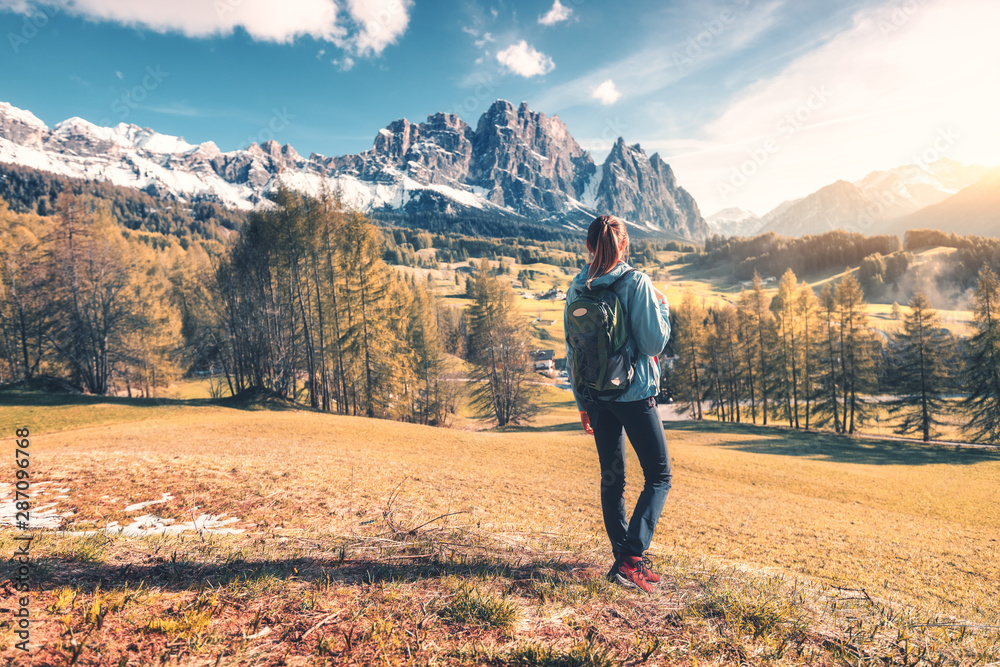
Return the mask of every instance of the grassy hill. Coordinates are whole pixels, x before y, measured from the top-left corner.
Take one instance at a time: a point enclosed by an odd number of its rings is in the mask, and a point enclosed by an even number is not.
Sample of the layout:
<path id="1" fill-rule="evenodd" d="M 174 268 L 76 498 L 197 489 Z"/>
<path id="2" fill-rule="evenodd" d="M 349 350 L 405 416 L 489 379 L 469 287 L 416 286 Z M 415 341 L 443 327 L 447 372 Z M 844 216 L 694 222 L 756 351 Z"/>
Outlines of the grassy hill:
<path id="1" fill-rule="evenodd" d="M 602 580 L 609 563 L 598 501 L 598 469 L 592 439 L 582 433 L 567 393 L 549 390 L 543 415 L 533 426 L 499 432 L 441 429 L 298 410 L 268 410 L 191 398 L 150 401 L 0 392 L 0 428 L 30 427 L 34 510 L 60 524 L 63 532 L 38 531 L 31 546 L 34 664 L 133 665 L 167 662 L 196 665 L 418 664 L 571 665 L 654 664 L 968 664 L 1000 660 L 997 607 L 1000 458 L 996 453 L 707 424 L 667 423 L 675 480 L 650 555 L 667 579 L 654 597 L 623 591 Z M 21 664 L 11 626 L 0 627 L 0 664 Z M 630 455 L 627 501 L 634 501 L 640 486 L 639 464 Z M 12 554 L 16 531 L 4 524 L 0 548 Z M 0 598 L 11 609 L 17 596 L 7 583 Z M 3 479 L 13 480 L 12 455 L 3 463 Z M 0 487 L 2 504 L 14 497 L 10 484 Z M 5 561 L 0 577 L 12 577 L 14 564 Z M 191 530 L 169 533 L 186 522 Z"/>

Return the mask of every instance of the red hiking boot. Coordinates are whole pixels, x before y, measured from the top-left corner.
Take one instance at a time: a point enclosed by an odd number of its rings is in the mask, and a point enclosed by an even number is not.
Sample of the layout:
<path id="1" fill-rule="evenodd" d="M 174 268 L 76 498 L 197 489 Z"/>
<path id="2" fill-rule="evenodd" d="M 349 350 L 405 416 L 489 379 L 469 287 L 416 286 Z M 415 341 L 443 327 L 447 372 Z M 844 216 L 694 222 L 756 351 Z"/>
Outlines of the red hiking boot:
<path id="1" fill-rule="evenodd" d="M 649 594 L 653 593 L 652 587 L 636 565 L 632 564 L 634 557 L 626 557 L 618 561 L 617 559 L 608 577 L 613 581 L 627 588 L 637 588 Z M 641 557 L 639 560 L 641 565 Z"/>
<path id="2" fill-rule="evenodd" d="M 625 561 L 634 566 L 644 578 L 648 582 L 657 586 L 660 582 L 660 576 L 652 571 L 649 566 L 651 562 L 644 556 L 642 557 L 627 557 Z"/>

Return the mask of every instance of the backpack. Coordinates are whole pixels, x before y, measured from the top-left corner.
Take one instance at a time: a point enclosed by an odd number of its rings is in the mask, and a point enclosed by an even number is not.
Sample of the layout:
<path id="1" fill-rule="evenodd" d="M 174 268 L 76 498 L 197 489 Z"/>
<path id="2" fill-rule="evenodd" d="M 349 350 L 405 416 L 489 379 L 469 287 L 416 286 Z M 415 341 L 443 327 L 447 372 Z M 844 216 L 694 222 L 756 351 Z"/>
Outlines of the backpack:
<path id="1" fill-rule="evenodd" d="M 629 335 L 627 320 L 621 303 L 614 289 L 620 281 L 635 270 L 630 268 L 608 286 L 593 289 L 583 286 L 577 296 L 566 306 L 566 339 L 573 352 L 572 376 L 577 394 L 586 402 L 609 401 L 622 395 L 629 387 L 634 375 L 634 359 L 627 343 Z"/>

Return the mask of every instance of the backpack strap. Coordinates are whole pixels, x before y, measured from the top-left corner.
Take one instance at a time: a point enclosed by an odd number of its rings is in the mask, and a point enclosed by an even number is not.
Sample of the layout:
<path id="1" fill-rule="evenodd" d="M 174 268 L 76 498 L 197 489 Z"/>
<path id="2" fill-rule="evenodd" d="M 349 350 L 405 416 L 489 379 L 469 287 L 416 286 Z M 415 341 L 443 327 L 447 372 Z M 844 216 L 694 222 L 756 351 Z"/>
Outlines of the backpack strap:
<path id="1" fill-rule="evenodd" d="M 624 272 L 610 284 L 608 286 L 596 288 L 584 286 L 584 290 L 585 289 L 592 292 L 596 292 L 600 290 L 613 290 L 618 284 L 623 279 L 630 274 L 637 270 L 634 268 L 630 268 Z"/>
<path id="2" fill-rule="evenodd" d="M 614 289 L 618 284 L 623 279 L 630 274 L 637 270 L 633 268 L 629 268 L 629 269 L 622 273 L 607 289 Z"/>

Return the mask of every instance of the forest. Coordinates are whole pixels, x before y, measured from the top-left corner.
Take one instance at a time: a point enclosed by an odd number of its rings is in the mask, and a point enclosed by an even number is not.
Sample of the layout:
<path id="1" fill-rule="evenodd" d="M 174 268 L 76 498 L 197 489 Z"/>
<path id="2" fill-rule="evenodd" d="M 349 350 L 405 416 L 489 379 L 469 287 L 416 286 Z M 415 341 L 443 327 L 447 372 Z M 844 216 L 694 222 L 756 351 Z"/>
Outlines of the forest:
<path id="1" fill-rule="evenodd" d="M 1000 282 L 990 266 L 981 267 L 972 300 L 974 330 L 969 338 L 952 335 L 923 294 L 917 291 L 910 300 L 905 314 L 896 306 L 893 312 L 903 325 L 889 334 L 871 326 L 861 282 L 850 272 L 834 286 L 828 283 L 818 294 L 789 268 L 781 277 L 775 295 L 766 292 L 759 274 L 753 277 L 752 286 L 743 289 L 733 303 L 707 308 L 693 291 L 688 291 L 673 312 L 672 347 L 677 359 L 664 379 L 667 388 L 696 420 L 711 415 L 722 422 L 783 423 L 794 429 L 830 428 L 838 433 L 855 434 L 860 426 L 880 418 L 883 407 L 899 435 L 914 436 L 926 441 L 942 436 L 942 429 L 956 422 L 963 436 L 978 443 L 1000 441 Z"/>
<path id="2" fill-rule="evenodd" d="M 263 395 L 325 411 L 446 425 L 468 393 L 478 414 L 501 425 L 527 420 L 533 408 L 527 372 L 531 328 L 512 297 L 513 267 L 523 285 L 534 279 L 533 263 L 573 270 L 587 261 L 581 238 L 474 237 L 376 221 L 346 208 L 333 193 L 312 198 L 279 188 L 270 205 L 243 216 L 206 203 L 181 204 L 124 188 L 6 168 L 1 184 L 12 203 L 0 198 L 0 385 L 51 376 L 89 393 L 150 397 L 179 376 L 210 376 L 216 396 Z M 694 417 L 835 430 L 849 434 L 887 410 L 902 434 L 932 439 L 958 423 L 965 438 L 994 442 L 1000 435 L 1000 314 L 995 273 L 1000 267 L 1000 241 L 920 230 L 900 238 L 835 232 L 796 240 L 767 234 L 750 239 L 710 239 L 704 249 L 671 241 L 634 240 L 628 260 L 662 279 L 671 262 L 735 279 L 750 274 L 734 303 L 707 306 L 692 292 L 673 308 L 675 366 L 665 380 Z M 922 292 L 898 287 L 916 269 L 916 254 L 929 247 L 943 250 L 937 284 L 965 287 L 974 317 L 971 336 L 957 336 L 946 329 Z M 402 267 L 438 268 L 442 262 L 469 262 L 463 293 L 473 304 L 463 308 Z M 907 308 L 893 307 L 902 327 L 886 332 L 869 323 L 867 302 L 904 294 Z M 798 274 L 857 266 L 817 294 Z M 782 275 L 774 293 L 762 276 Z"/>

